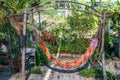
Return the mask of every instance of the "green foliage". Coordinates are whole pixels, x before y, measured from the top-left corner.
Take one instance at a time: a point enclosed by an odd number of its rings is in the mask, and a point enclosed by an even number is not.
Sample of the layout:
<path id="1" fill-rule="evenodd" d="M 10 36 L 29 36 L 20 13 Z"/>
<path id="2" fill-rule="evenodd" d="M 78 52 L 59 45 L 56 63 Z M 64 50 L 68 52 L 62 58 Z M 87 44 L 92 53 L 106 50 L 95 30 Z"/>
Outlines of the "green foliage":
<path id="1" fill-rule="evenodd" d="M 81 38 L 77 39 L 77 38 L 74 40 L 68 40 L 70 39 L 66 40 L 63 40 L 62 43 L 61 51 L 65 52 L 78 53 L 79 51 L 84 52 L 85 52 L 87 47 L 88 47 L 90 40 L 86 40 L 88 39 L 84 40 L 80 39 Z"/>
<path id="2" fill-rule="evenodd" d="M 103 78 L 103 75 L 102 70 L 96 69 L 86 69 L 80 72 L 81 77 L 82 76 L 87 77 L 99 78 Z"/>
<path id="3" fill-rule="evenodd" d="M 84 13 L 85 14 L 81 14 L 76 12 L 72 14 L 74 15 L 73 16 L 69 16 L 68 19 L 67 19 L 70 26 L 71 27 L 75 27 L 73 29 L 77 31 L 82 31 L 82 30 L 86 32 L 93 29 L 97 29 L 95 28 L 99 26 L 96 25 L 96 22 L 98 22 L 98 19 L 96 20 L 95 21 L 96 17 L 92 15 L 87 16 L 89 15 Z"/>
<path id="4" fill-rule="evenodd" d="M 99 69 L 93 69 L 89 68 L 91 69 L 85 69 L 79 73 L 81 76 L 88 77 L 99 78 L 103 78 L 103 71 Z M 116 76 L 109 72 L 107 72 L 107 74 L 108 80 L 119 80 Z"/>
<path id="5" fill-rule="evenodd" d="M 6 39 L 7 37 L 7 29 L 5 21 L 4 23 L 0 25 L 0 39 Z"/>
<path id="6" fill-rule="evenodd" d="M 21 12 L 22 12 L 22 10 L 28 7 L 30 7 L 30 3 L 36 1 L 34 0 L 13 0 L 15 1 L 7 0 L 3 0 L 4 4 L 2 7 L 4 7 L 4 6 L 8 8 L 10 12 L 15 14 Z M 6 13 L 8 12 L 6 11 L 5 9 Z"/>
<path id="7" fill-rule="evenodd" d="M 30 73 L 35 74 L 41 74 L 39 75 L 43 74 L 41 70 L 40 71 L 40 67 L 33 67 L 30 71 Z"/>
<path id="8" fill-rule="evenodd" d="M 7 64 L 3 58 L 1 56 L 0 59 L 0 64 L 2 65 L 6 65 Z"/>
<path id="9" fill-rule="evenodd" d="M 37 44 L 36 49 L 36 61 L 37 65 L 43 65 L 48 63 L 48 59 L 39 46 Z"/>
<path id="10" fill-rule="evenodd" d="M 3 72 L 7 70 L 1 69 L 0 68 L 0 72 Z"/>

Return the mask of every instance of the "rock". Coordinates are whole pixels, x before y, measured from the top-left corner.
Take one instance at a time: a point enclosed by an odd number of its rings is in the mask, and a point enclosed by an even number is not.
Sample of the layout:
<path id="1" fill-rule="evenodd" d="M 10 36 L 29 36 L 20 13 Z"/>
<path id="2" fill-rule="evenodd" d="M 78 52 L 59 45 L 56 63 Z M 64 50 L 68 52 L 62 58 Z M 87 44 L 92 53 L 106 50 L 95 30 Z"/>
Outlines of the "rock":
<path id="1" fill-rule="evenodd" d="M 115 75 L 120 75 L 120 70 L 119 69 L 115 67 L 116 60 L 109 60 L 109 63 L 106 64 L 106 70 L 110 72 Z"/>
<path id="2" fill-rule="evenodd" d="M 120 69 L 120 61 L 116 61 L 115 63 L 115 67 L 118 69 Z"/>

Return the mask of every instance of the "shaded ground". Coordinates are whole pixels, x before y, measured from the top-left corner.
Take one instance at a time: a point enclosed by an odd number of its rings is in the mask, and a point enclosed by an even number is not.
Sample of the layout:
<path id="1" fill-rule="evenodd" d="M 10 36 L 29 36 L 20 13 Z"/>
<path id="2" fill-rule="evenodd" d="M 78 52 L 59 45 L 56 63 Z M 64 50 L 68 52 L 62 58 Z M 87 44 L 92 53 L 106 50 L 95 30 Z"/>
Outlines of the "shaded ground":
<path id="1" fill-rule="evenodd" d="M 77 73 L 68 74 L 66 73 L 61 73 L 53 71 L 52 71 L 50 75 L 48 80 L 103 80 L 101 79 L 87 78 L 81 76 Z M 20 74 L 19 73 L 15 74 L 10 73 L 9 71 L 5 71 L 5 72 L 0 73 L 0 80 L 22 80 L 20 78 Z M 116 75 L 120 75 L 120 70 L 116 68 L 115 67 L 115 61 L 117 60 L 107 60 L 106 63 L 106 70 L 111 72 L 112 73 Z M 49 68 L 43 67 L 41 69 L 43 73 L 43 75 L 37 74 L 30 74 L 28 78 L 28 80 L 44 80 L 44 77 L 48 69 Z M 74 58 L 70 56 L 68 57 L 66 57 L 62 56 L 63 57 L 59 57 L 63 60 L 70 60 Z"/>

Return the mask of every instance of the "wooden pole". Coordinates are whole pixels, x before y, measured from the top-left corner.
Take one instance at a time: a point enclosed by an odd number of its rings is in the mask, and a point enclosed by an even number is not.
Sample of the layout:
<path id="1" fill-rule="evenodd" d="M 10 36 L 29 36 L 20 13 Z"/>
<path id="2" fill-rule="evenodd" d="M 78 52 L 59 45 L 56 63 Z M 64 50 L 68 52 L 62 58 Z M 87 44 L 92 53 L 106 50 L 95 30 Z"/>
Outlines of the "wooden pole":
<path id="1" fill-rule="evenodd" d="M 104 43 L 105 39 L 104 41 L 105 33 L 105 27 L 104 29 L 105 23 L 105 15 L 107 14 L 103 14 L 102 25 L 103 26 L 102 33 L 102 39 L 101 43 L 102 41 L 101 48 L 102 56 L 102 60 L 103 72 L 103 76 L 104 80 L 107 80 L 106 70 L 105 63 L 105 54 L 104 47 Z"/>
<path id="2" fill-rule="evenodd" d="M 105 18 L 106 20 L 105 16 L 106 18 L 105 14 L 106 16 L 105 12 L 103 15 L 102 10 L 102 0 L 100 0 L 100 12 L 102 15 L 101 21 L 103 29 L 102 27 L 102 39 L 101 44 L 102 42 L 101 47 L 102 58 L 102 62 L 103 72 L 103 79 L 106 80 L 107 80 L 106 70 L 105 63 L 105 57 L 104 44 L 105 31 L 105 27 L 104 29 L 105 23 Z"/>
<path id="3" fill-rule="evenodd" d="M 14 72 L 13 65 L 12 50 L 11 49 L 11 42 L 10 29 L 10 25 L 9 27 L 10 23 L 8 22 L 7 21 L 7 26 L 6 24 L 8 31 L 8 47 L 10 59 L 9 63 L 10 67 L 10 71 L 13 72 Z"/>
<path id="4" fill-rule="evenodd" d="M 117 21 L 118 33 L 118 55 L 120 59 L 120 27 L 118 21 Z"/>
<path id="5" fill-rule="evenodd" d="M 118 48 L 119 59 L 120 57 L 120 32 L 119 30 L 119 35 L 118 40 L 119 48 L 118 46 L 119 50 Z"/>
<path id="6" fill-rule="evenodd" d="M 27 21 L 27 14 L 25 13 L 27 13 L 25 9 L 24 14 L 24 20 L 23 24 L 24 22 L 23 27 L 23 41 L 22 54 L 22 80 L 25 80 L 25 59 L 26 47 L 26 27 L 27 23 L 26 25 Z"/>

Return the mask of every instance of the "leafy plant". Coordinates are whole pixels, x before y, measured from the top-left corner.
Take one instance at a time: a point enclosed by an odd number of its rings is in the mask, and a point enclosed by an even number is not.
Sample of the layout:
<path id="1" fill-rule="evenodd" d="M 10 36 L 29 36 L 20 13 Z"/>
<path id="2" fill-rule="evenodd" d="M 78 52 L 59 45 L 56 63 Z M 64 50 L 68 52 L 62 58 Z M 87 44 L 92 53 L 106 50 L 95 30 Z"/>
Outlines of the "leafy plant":
<path id="1" fill-rule="evenodd" d="M 79 72 L 80 75 L 86 77 L 100 78 L 103 78 L 103 71 L 99 69 L 95 69 L 91 68 L 89 69 L 84 69 L 83 71 Z M 119 80 L 116 76 L 109 72 L 107 72 L 107 74 L 108 80 Z"/>
<path id="2" fill-rule="evenodd" d="M 0 39 L 6 39 L 7 37 L 7 29 L 5 21 L 4 23 L 0 25 Z"/>
<path id="3" fill-rule="evenodd" d="M 46 56 L 38 45 L 36 47 L 36 61 L 37 65 L 43 65 L 48 63 L 48 60 Z"/>
<path id="4" fill-rule="evenodd" d="M 8 10 L 4 8 L 8 8 L 9 12 L 14 14 L 21 13 L 23 9 L 28 8 L 26 7 L 30 7 L 30 3 L 34 2 L 36 0 L 13 0 L 15 1 L 7 0 L 2 0 L 1 2 L 3 3 L 1 7 L 3 11 L 4 9 L 5 11 Z M 8 12 L 7 11 L 7 13 L 8 13 Z"/>
<path id="5" fill-rule="evenodd" d="M 6 63 L 4 59 L 1 57 L 0 58 L 0 64 L 3 65 L 7 65 L 9 63 Z"/>
<path id="6" fill-rule="evenodd" d="M 40 71 L 40 67 L 35 67 L 31 69 L 30 73 L 37 74 L 43 74 L 41 70 Z"/>

